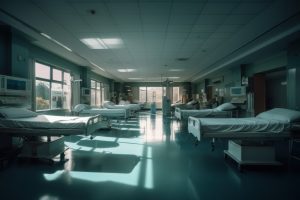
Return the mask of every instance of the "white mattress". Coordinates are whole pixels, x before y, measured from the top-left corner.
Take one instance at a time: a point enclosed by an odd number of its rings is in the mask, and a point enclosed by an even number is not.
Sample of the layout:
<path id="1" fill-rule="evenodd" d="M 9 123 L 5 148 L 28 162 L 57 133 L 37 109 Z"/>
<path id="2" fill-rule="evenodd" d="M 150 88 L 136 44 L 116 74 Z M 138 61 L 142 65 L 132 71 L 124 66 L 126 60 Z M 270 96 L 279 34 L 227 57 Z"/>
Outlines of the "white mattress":
<path id="1" fill-rule="evenodd" d="M 43 115 L 39 115 L 36 117 L 21 118 L 5 119 L 0 119 L 0 128 L 31 128 L 50 129 L 84 129 L 87 125 L 88 121 L 91 117 L 83 117 L 63 116 Z"/>
<path id="2" fill-rule="evenodd" d="M 129 111 L 126 109 L 106 109 L 93 108 L 89 109 L 83 110 L 78 114 L 83 115 L 99 115 L 99 114 L 104 117 L 111 118 L 117 118 L 115 117 L 125 118 L 125 119 L 129 117 Z"/>
<path id="3" fill-rule="evenodd" d="M 219 137 L 226 138 L 226 137 L 230 138 L 253 137 L 277 137 L 285 135 L 287 131 L 293 129 L 293 124 L 284 121 L 265 119 L 253 117 L 251 118 L 201 118 L 189 117 L 188 124 L 188 131 L 194 135 L 200 141 L 202 137 Z"/>
<path id="4" fill-rule="evenodd" d="M 201 130 L 205 132 L 267 132 L 278 133 L 283 131 L 290 127 L 290 123 L 285 122 L 276 120 L 270 120 L 259 118 L 251 117 L 253 118 L 209 118 L 199 119 L 201 124 Z"/>
<path id="5" fill-rule="evenodd" d="M 199 118 L 210 117 L 229 117 L 231 116 L 230 111 L 219 111 L 214 109 L 210 109 L 194 110 L 183 110 L 178 108 L 178 109 L 175 110 L 175 117 L 181 120 L 187 120 L 190 116 Z"/>

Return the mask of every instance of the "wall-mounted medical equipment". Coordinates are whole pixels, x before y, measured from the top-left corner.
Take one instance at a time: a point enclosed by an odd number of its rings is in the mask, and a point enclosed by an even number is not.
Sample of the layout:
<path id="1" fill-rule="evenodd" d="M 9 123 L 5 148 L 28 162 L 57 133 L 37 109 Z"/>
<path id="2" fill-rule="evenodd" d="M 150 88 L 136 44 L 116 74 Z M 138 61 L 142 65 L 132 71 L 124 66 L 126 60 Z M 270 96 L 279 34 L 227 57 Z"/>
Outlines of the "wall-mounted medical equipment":
<path id="1" fill-rule="evenodd" d="M 230 87 L 230 96 L 235 97 L 245 96 L 246 94 L 246 87 L 244 86 L 239 86 L 235 87 Z"/>
<path id="2" fill-rule="evenodd" d="M 22 78 L 9 76 L 1 75 L 0 76 L 0 105 L 4 105 L 19 106 L 31 108 L 31 84 L 30 80 Z"/>
<path id="3" fill-rule="evenodd" d="M 31 87 L 30 86 L 30 81 L 27 79 L 17 77 L 7 76 L 0 75 L 0 94 L 3 95 L 8 95 L 23 96 L 27 96 L 29 93 Z"/>

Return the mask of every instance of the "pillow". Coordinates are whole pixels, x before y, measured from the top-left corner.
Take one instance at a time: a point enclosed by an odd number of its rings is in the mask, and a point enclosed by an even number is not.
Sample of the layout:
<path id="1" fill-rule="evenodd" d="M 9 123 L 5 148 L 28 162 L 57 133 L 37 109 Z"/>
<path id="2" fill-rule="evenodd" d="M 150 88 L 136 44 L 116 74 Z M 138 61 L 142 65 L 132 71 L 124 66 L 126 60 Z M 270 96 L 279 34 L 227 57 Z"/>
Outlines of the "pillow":
<path id="1" fill-rule="evenodd" d="M 270 119 L 282 121 L 287 122 L 295 122 L 300 121 L 300 112 L 298 111 L 282 108 L 275 108 L 268 111 L 263 112 L 257 115 L 256 117 L 266 119 Z"/>
<path id="2" fill-rule="evenodd" d="M 88 105 L 86 104 L 79 104 L 75 106 L 73 110 L 74 112 L 78 112 L 78 113 L 84 110 L 92 108 Z"/>
<path id="3" fill-rule="evenodd" d="M 215 108 L 216 110 L 221 111 L 226 111 L 236 109 L 236 106 L 231 103 L 224 103 Z"/>
<path id="4" fill-rule="evenodd" d="M 113 108 L 115 105 L 116 104 L 110 101 L 106 101 L 103 103 L 103 107 L 106 108 Z"/>
<path id="5" fill-rule="evenodd" d="M 0 108 L 0 116 L 3 118 L 21 118 L 32 117 L 36 117 L 38 114 L 25 108 L 5 107 L 7 108 Z"/>

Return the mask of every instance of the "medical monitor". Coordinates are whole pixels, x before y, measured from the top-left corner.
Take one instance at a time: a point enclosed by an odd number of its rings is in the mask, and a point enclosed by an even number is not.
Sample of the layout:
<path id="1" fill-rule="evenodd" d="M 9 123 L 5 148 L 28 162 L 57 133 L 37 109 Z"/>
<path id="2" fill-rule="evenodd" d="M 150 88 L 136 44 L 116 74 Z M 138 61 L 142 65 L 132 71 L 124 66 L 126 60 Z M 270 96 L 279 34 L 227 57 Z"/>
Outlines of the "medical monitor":
<path id="1" fill-rule="evenodd" d="M 5 95 L 28 95 L 30 88 L 29 84 L 29 80 L 27 79 L 17 77 L 5 76 L 1 76 L 1 91 L 4 92 Z"/>
<path id="2" fill-rule="evenodd" d="M 230 87 L 230 96 L 234 97 L 245 96 L 246 94 L 246 88 L 243 86 L 239 86 L 235 87 Z"/>

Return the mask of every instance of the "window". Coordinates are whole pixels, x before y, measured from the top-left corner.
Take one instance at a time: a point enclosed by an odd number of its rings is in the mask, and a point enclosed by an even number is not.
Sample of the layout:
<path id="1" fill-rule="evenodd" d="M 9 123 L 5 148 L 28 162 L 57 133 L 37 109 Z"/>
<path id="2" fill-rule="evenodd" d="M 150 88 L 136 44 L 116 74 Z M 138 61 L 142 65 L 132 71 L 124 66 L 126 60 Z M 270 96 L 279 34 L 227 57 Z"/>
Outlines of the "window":
<path id="1" fill-rule="evenodd" d="M 147 92 L 147 88 L 145 87 L 139 87 L 139 102 L 147 102 L 147 94 L 146 96 Z"/>
<path id="2" fill-rule="evenodd" d="M 55 109 L 71 109 L 71 77 L 70 73 L 60 69 L 50 66 L 35 62 L 35 74 L 36 80 L 35 78 L 36 96 L 36 110 Z"/>
<path id="3" fill-rule="evenodd" d="M 94 81 L 96 80 L 91 80 L 91 103 L 89 103 L 93 106 L 98 106 L 102 105 L 103 99 L 103 95 L 101 91 L 102 88 L 101 87 L 102 83 L 100 82 Z"/>
<path id="4" fill-rule="evenodd" d="M 172 102 L 174 103 L 180 100 L 180 98 L 179 87 L 173 87 L 172 90 Z"/>
<path id="5" fill-rule="evenodd" d="M 150 103 L 155 102 L 157 107 L 157 108 L 161 108 L 162 103 L 162 99 L 163 95 L 166 91 L 166 88 L 164 87 L 139 87 L 139 101 L 142 102 Z"/>

